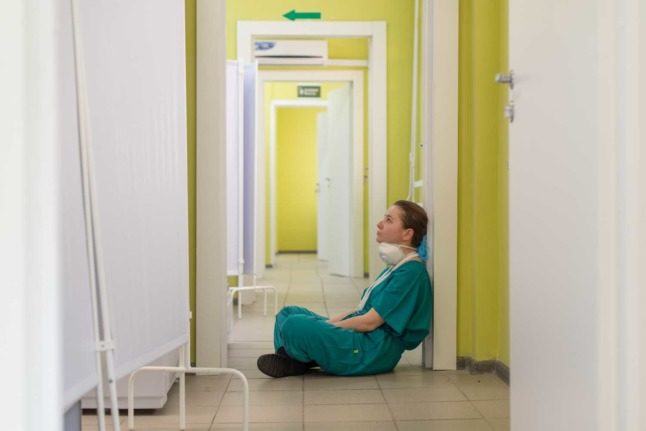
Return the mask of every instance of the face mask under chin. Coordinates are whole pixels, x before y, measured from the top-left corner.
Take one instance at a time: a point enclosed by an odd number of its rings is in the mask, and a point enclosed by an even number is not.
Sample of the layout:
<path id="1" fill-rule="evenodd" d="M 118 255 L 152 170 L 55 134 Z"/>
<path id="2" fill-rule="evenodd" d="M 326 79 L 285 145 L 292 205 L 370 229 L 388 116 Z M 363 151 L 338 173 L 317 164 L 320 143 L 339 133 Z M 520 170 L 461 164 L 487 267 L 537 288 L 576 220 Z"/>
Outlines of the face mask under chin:
<path id="1" fill-rule="evenodd" d="M 397 265 L 400 261 L 404 259 L 405 254 L 400 248 L 408 248 L 414 250 L 414 248 L 406 245 L 400 244 L 395 244 L 383 242 L 379 244 L 379 255 L 382 260 L 388 265 Z"/>

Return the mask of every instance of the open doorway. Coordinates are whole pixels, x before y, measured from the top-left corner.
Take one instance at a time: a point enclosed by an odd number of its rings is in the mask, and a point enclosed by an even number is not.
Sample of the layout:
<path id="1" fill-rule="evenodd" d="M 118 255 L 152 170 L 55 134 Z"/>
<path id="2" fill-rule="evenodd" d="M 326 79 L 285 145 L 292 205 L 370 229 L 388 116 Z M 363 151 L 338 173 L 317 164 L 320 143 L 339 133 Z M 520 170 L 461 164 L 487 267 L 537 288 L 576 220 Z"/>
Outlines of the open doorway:
<path id="1" fill-rule="evenodd" d="M 270 237 L 270 261 L 275 262 L 275 253 L 317 253 L 321 242 L 317 233 L 319 225 L 322 221 L 318 210 L 321 206 L 319 200 L 320 192 L 319 177 L 320 169 L 318 152 L 320 148 L 318 117 L 327 111 L 327 103 L 323 101 L 301 105 L 298 100 L 273 100 L 271 104 L 271 121 L 270 156 L 272 167 L 270 171 L 272 176 L 270 184 L 271 229 L 267 233 Z"/>
<path id="2" fill-rule="evenodd" d="M 269 124 L 260 123 L 258 134 L 266 137 L 269 144 L 267 158 L 260 154 L 258 166 L 268 165 L 268 180 L 267 199 L 269 208 L 265 232 L 267 265 L 275 265 L 277 253 L 303 251 L 318 253 L 320 259 L 329 262 L 329 274 L 352 277 L 363 277 L 365 271 L 364 230 L 364 186 L 363 182 L 364 144 L 363 80 L 361 72 L 303 72 L 260 72 L 264 102 L 258 104 L 259 109 L 266 109 L 264 117 Z M 286 95 L 295 94 L 299 82 L 284 80 L 298 78 L 307 79 L 319 78 L 316 85 L 321 87 L 321 97 L 317 99 L 285 99 Z M 301 133 L 284 133 L 297 128 Z M 301 142 L 293 142 L 294 137 Z M 298 153 L 300 158 L 293 158 Z"/>
<path id="3" fill-rule="evenodd" d="M 259 37 L 312 39 L 321 38 L 362 38 L 367 40 L 368 61 L 362 61 L 357 64 L 335 63 L 333 69 L 307 68 L 302 66 L 295 70 L 260 70 L 258 88 L 262 88 L 263 75 L 271 73 L 286 74 L 300 72 L 330 74 L 357 73 L 363 78 L 363 72 L 355 70 L 340 70 L 335 67 L 366 67 L 366 88 L 370 104 L 366 106 L 368 155 L 365 166 L 366 186 L 370 191 L 366 197 L 366 207 L 367 223 L 376 222 L 382 215 L 387 203 L 386 139 L 387 135 L 386 118 L 386 28 L 384 22 L 318 22 L 296 23 L 239 21 L 237 25 L 237 52 L 239 61 L 250 62 L 254 60 L 253 46 Z M 371 276 L 375 276 L 381 269 L 381 264 L 375 248 L 368 247 L 367 252 L 366 272 Z M 255 226 L 259 241 L 263 240 L 264 219 L 258 218 Z M 258 275 L 262 277 L 262 268 L 266 260 L 258 253 L 256 266 L 260 271 Z M 290 80 L 315 81 L 322 81 L 326 79 L 294 77 Z M 261 115 L 257 120 L 259 135 L 264 126 Z M 258 244 L 258 249 L 264 252 L 265 244 Z M 256 206 L 260 208 L 264 206 L 264 202 L 258 202 Z M 263 92 L 259 90 L 259 98 L 263 97 Z M 349 81 L 353 77 L 339 79 Z M 352 88 L 364 88 L 357 85 Z M 280 78 L 285 81 L 291 78 Z M 361 100 L 356 97 L 352 100 Z"/>
<path id="4" fill-rule="evenodd" d="M 347 151 L 344 157 L 336 161 L 338 166 L 344 166 L 332 187 L 339 189 L 338 185 L 344 185 L 333 199 L 344 204 L 337 207 L 343 212 L 338 214 L 340 220 L 338 230 L 342 235 L 338 241 L 346 245 L 342 253 L 335 257 L 332 263 L 332 272 L 341 275 L 356 277 L 363 277 L 368 270 L 365 265 L 370 256 L 364 254 L 364 146 L 366 146 L 364 130 L 365 119 L 364 104 L 364 72 L 359 70 L 260 70 L 258 75 L 256 103 L 256 124 L 257 128 L 256 157 L 258 161 L 256 208 L 263 208 L 268 200 L 270 210 L 266 221 L 263 214 L 256 218 L 256 260 L 256 268 L 275 264 L 274 257 L 278 251 L 276 244 L 271 241 L 277 237 L 276 228 L 276 212 L 272 200 L 275 195 L 275 166 L 271 140 L 276 135 L 271 125 L 275 123 L 275 111 L 279 106 L 297 102 L 285 100 L 286 96 L 278 90 L 276 99 L 272 99 L 272 94 L 267 91 L 267 86 L 279 86 L 291 88 L 295 96 L 298 83 L 318 83 L 322 86 L 324 98 L 318 101 L 325 101 L 329 93 L 336 93 L 338 97 L 333 97 L 337 101 L 331 111 L 336 112 L 346 109 L 347 113 L 334 114 L 339 122 L 342 117 L 349 126 L 348 134 L 343 139 L 344 147 Z M 300 99 L 302 104 L 316 105 L 317 101 L 313 99 L 306 100 Z M 268 191 L 263 188 L 266 177 L 270 184 Z M 345 85 L 346 90 L 343 96 L 338 90 Z M 265 152 L 265 140 L 270 144 Z M 369 154 L 373 147 L 367 145 Z M 265 167 L 270 171 L 265 176 Z M 342 139 L 340 135 L 334 139 Z"/>

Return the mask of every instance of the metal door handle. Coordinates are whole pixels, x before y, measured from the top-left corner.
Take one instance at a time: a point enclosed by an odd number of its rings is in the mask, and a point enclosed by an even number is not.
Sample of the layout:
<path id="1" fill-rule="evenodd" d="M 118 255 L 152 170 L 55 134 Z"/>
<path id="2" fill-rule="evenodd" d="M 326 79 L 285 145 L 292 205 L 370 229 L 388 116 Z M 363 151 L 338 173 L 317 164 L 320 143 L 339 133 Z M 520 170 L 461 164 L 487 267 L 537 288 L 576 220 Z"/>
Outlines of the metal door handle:
<path id="1" fill-rule="evenodd" d="M 509 84 L 511 90 L 514 86 L 514 75 L 513 70 L 510 70 L 509 74 L 499 73 L 495 75 L 495 82 L 502 84 Z"/>

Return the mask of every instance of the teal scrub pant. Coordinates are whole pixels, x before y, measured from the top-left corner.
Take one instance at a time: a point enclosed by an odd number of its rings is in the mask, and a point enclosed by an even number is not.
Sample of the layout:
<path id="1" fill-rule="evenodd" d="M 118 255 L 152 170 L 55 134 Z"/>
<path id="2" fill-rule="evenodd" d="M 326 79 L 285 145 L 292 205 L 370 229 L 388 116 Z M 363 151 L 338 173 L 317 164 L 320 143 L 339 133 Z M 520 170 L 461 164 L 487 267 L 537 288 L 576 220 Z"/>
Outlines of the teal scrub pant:
<path id="1" fill-rule="evenodd" d="M 294 306 L 286 306 L 276 316 L 274 332 L 274 343 L 276 351 L 282 346 L 289 356 L 301 362 L 315 361 L 324 371 L 331 374 L 348 376 L 376 374 L 391 371 L 398 363 L 404 350 L 402 343 L 398 338 L 387 332 L 381 327 L 373 331 L 364 333 L 339 327 L 326 322 L 328 318 L 317 314 L 305 308 Z"/>

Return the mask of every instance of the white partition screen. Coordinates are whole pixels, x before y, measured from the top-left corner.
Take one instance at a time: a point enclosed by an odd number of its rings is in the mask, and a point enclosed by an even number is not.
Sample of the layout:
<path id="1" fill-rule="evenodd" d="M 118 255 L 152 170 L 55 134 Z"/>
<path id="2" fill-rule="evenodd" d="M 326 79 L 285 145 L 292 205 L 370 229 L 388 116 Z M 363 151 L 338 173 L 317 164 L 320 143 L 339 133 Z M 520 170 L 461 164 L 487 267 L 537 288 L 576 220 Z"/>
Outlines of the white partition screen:
<path id="1" fill-rule="evenodd" d="M 227 121 L 226 130 L 227 185 L 226 183 L 227 197 L 227 275 L 231 276 L 240 275 L 239 263 L 242 257 L 242 243 L 241 236 L 242 223 L 241 219 L 242 209 L 242 199 L 241 180 L 243 176 L 242 161 L 241 127 L 242 117 L 239 112 L 242 107 L 241 78 L 238 73 L 239 69 L 238 62 L 234 61 L 228 61 L 226 67 L 226 101 L 227 106 L 226 117 Z"/>
<path id="2" fill-rule="evenodd" d="M 237 61 L 228 61 L 226 70 L 227 124 L 226 134 L 227 138 L 227 272 L 229 276 L 255 273 L 254 246 L 254 220 L 255 148 L 255 105 L 257 64 L 240 65 Z"/>
<path id="3" fill-rule="evenodd" d="M 93 161 L 92 171 L 95 179 L 98 224 L 97 231 L 101 251 L 113 331 L 116 376 L 121 377 L 187 342 L 188 304 L 188 239 L 184 4 L 181 0 L 103 0 L 80 2 L 80 23 L 89 112 L 89 140 Z M 75 207 L 81 199 L 80 190 L 73 189 L 70 200 Z M 76 268 L 81 283 L 85 268 Z M 76 230 L 83 230 L 80 222 Z"/>
<path id="4" fill-rule="evenodd" d="M 255 241 L 255 228 L 254 224 L 255 208 L 255 196 L 254 191 L 256 170 L 255 165 L 255 130 L 256 92 L 257 70 L 257 63 L 244 65 L 244 151 L 244 185 L 243 183 L 244 202 L 243 206 L 244 210 L 243 220 L 244 226 L 243 242 L 244 246 L 244 274 L 256 274 L 254 249 Z"/>

